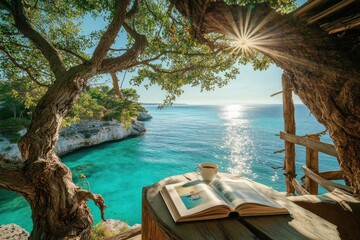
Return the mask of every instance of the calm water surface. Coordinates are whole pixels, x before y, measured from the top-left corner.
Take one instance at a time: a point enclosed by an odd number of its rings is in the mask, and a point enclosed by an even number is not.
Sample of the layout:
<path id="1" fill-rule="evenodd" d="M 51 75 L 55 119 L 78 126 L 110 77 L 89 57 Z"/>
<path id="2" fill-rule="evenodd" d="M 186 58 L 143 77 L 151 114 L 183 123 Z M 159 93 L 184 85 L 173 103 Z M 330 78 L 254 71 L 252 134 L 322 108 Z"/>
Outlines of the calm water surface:
<path id="1" fill-rule="evenodd" d="M 278 150 L 283 149 L 283 143 L 276 134 L 283 129 L 282 105 L 244 105 L 210 106 L 179 105 L 159 110 L 154 105 L 146 106 L 154 118 L 146 123 L 147 132 L 142 136 L 121 141 L 103 144 L 99 146 L 79 150 L 61 157 L 65 164 L 72 169 L 74 181 L 80 185 L 79 174 L 84 174 L 91 186 L 91 192 L 102 194 L 108 206 L 105 212 L 106 219 L 120 219 L 130 224 L 141 223 L 141 190 L 143 186 L 151 184 L 169 176 L 192 171 L 200 162 L 209 161 L 219 164 L 219 170 L 244 175 L 259 182 L 269 185 L 279 191 L 285 191 L 284 177 L 281 169 L 275 169 L 271 167 L 281 167 L 283 163 L 283 154 L 272 154 Z M 25 200 L 7 191 L 0 191 L 0 224 L 16 223 L 30 231 L 32 227 L 30 208 Z M 317 122 L 304 105 L 296 105 L 296 111 L 297 131 L 298 135 L 321 132 L 325 128 Z M 320 155 L 320 170 L 334 170 L 339 168 L 336 159 L 325 155 Z M 304 148 L 297 147 L 297 156 L 298 178 L 302 176 L 300 166 L 304 164 Z M 96 222 L 100 222 L 100 214 L 96 207 L 90 202 L 91 209 Z M 324 136 L 321 140 L 330 142 L 329 136 Z"/>

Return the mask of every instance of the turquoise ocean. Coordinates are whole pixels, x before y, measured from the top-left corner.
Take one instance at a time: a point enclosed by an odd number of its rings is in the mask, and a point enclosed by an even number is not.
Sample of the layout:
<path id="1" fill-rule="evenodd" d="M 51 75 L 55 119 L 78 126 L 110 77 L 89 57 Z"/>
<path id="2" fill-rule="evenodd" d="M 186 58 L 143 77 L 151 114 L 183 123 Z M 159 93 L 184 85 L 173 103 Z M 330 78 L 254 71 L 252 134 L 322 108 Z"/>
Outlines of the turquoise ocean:
<path id="1" fill-rule="evenodd" d="M 213 162 L 218 164 L 220 171 L 243 175 L 261 183 L 268 185 L 279 191 L 285 191 L 285 184 L 282 168 L 284 154 L 274 154 L 274 152 L 283 149 L 284 142 L 276 135 L 283 130 L 282 105 L 231 105 L 215 106 L 193 105 L 177 105 L 160 110 L 154 105 L 145 105 L 146 109 L 150 112 L 153 118 L 145 123 L 147 131 L 143 136 L 135 137 L 78 150 L 70 154 L 60 157 L 63 161 L 72 171 L 74 181 L 80 186 L 79 174 L 84 174 L 90 184 L 92 192 L 102 194 L 108 207 L 105 211 L 105 217 L 109 219 L 119 219 L 127 222 L 131 225 L 141 222 L 141 201 L 142 187 L 151 184 L 169 176 L 193 171 L 200 162 Z M 30 207 L 25 200 L 13 193 L 1 190 L 0 195 L 0 224 L 16 223 L 30 232 L 32 226 Z M 324 127 L 316 121 L 304 105 L 296 105 L 296 116 L 297 134 L 316 133 L 323 131 Z M 339 169 L 336 158 L 320 154 L 320 171 Z M 296 150 L 298 180 L 302 175 L 301 168 L 305 160 L 305 149 L 299 145 Z M 96 223 L 100 221 L 100 213 L 94 204 L 90 200 L 89 204 Z M 330 138 L 324 135 L 322 141 L 331 142 Z"/>

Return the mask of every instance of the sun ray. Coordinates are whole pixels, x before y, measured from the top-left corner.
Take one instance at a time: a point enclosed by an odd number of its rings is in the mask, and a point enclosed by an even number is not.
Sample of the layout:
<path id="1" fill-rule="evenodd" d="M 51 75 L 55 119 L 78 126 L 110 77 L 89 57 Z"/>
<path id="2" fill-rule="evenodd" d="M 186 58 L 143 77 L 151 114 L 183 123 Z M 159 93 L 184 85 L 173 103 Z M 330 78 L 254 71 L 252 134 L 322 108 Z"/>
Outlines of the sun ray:
<path id="1" fill-rule="evenodd" d="M 226 14 L 225 17 L 228 22 L 232 28 L 236 36 L 233 37 L 236 37 L 240 38 L 240 34 L 239 29 L 237 26 L 235 21 L 232 15 L 230 14 Z"/>
<path id="2" fill-rule="evenodd" d="M 248 10 L 246 16 L 245 24 L 244 28 L 245 26 L 244 32 L 244 36 L 248 36 L 249 24 L 251 13 L 251 8 L 248 8 Z"/>
<path id="3" fill-rule="evenodd" d="M 263 53 L 269 55 L 270 55 L 274 58 L 277 58 L 287 60 L 291 60 L 294 64 L 301 65 L 305 67 L 307 67 L 310 65 L 311 65 L 308 59 L 295 58 L 291 55 L 287 53 L 281 52 L 277 50 L 273 49 L 265 48 L 267 47 L 258 46 L 257 49 L 258 50 Z M 316 65 L 315 63 L 314 65 Z"/>
<path id="4" fill-rule="evenodd" d="M 264 17 L 266 18 L 263 18 L 257 25 L 256 23 L 256 27 L 247 35 L 250 37 L 251 37 L 260 29 L 274 17 L 274 13 L 272 12 L 271 12 Z"/>
<path id="5" fill-rule="evenodd" d="M 230 54 L 241 54 L 247 56 L 252 56 L 257 51 L 267 55 L 272 55 L 281 58 L 289 58 L 292 56 L 286 56 L 273 50 L 274 46 L 279 46 L 287 41 L 292 41 L 292 30 L 291 27 L 287 34 L 283 32 L 284 22 L 281 21 L 277 24 L 271 23 L 275 16 L 274 12 L 271 12 L 265 15 L 258 14 L 250 8 L 239 8 L 237 12 L 238 16 L 236 18 L 230 14 L 226 17 L 232 28 L 231 30 L 227 30 L 231 43 L 230 50 Z M 279 36 L 278 32 L 281 28 L 282 34 Z M 286 35 L 286 38 L 282 37 Z"/>
<path id="6" fill-rule="evenodd" d="M 242 38 L 244 36 L 244 32 L 243 19 L 243 15 L 241 10 L 239 17 L 238 15 L 239 21 L 240 34 L 240 38 Z"/>

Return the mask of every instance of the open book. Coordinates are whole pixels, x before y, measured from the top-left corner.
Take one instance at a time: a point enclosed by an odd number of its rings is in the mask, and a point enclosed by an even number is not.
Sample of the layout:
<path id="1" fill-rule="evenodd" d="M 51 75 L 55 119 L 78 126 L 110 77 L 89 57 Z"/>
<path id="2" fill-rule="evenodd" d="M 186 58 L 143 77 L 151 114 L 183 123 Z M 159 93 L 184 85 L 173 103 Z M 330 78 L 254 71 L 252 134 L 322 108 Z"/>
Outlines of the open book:
<path id="1" fill-rule="evenodd" d="M 222 180 L 218 179 L 213 181 L 208 185 L 201 181 L 184 182 L 166 185 L 160 192 L 175 222 L 180 222 L 204 220 L 240 216 L 253 216 L 270 215 L 289 214 L 288 210 L 275 201 L 263 195 L 250 186 L 251 182 L 245 180 Z"/>

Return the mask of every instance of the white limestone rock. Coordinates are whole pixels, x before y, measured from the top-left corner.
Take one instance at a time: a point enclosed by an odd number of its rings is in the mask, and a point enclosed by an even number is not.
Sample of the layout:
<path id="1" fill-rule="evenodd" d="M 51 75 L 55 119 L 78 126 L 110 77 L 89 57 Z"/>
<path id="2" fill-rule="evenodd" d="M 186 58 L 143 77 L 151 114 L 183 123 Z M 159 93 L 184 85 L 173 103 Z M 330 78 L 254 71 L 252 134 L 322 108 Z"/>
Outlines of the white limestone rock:
<path id="1" fill-rule="evenodd" d="M 0 137 L 0 156 L 2 156 L 9 160 L 14 161 L 21 161 L 21 157 L 20 153 L 18 149 L 17 143 L 12 143 L 7 139 L 1 136 Z"/>
<path id="2" fill-rule="evenodd" d="M 122 123 L 115 121 L 108 122 L 106 121 L 90 120 L 92 121 L 82 121 L 65 128 L 60 131 L 59 136 L 59 140 L 56 147 L 56 151 L 58 155 L 65 154 L 80 148 L 100 144 L 105 142 L 123 139 L 130 136 L 135 136 L 142 135 L 146 130 L 142 122 L 133 121 L 129 128 L 125 128 Z M 21 161 L 21 156 L 16 143 L 12 143 L 8 140 L 0 136 L 0 155 L 10 160 L 17 161 Z M 25 134 L 24 130 L 21 135 Z"/>
<path id="3" fill-rule="evenodd" d="M 0 225 L 0 239 L 3 240 L 27 240 L 30 234 L 25 230 L 19 226 L 15 224 L 8 224 L 6 225 Z"/>
<path id="4" fill-rule="evenodd" d="M 118 140 L 123 139 L 129 136 L 135 136 L 143 134 L 146 130 L 143 123 L 139 122 L 134 122 L 128 129 L 123 126 L 123 124 L 116 121 L 107 122 L 101 121 L 84 121 L 72 125 L 64 129 L 60 132 L 60 136 L 56 148 L 56 152 L 60 155 L 67 153 L 82 147 L 91 146 L 110 141 Z"/>

